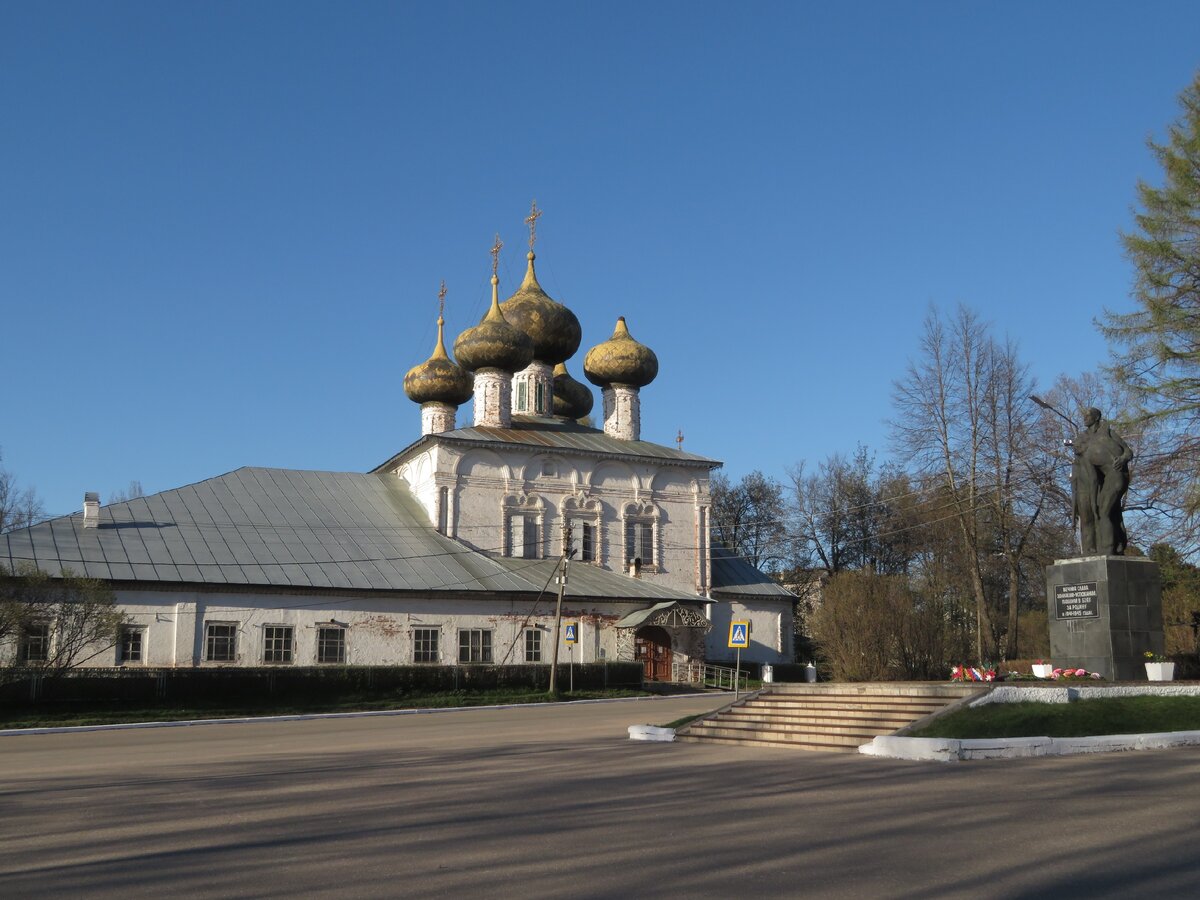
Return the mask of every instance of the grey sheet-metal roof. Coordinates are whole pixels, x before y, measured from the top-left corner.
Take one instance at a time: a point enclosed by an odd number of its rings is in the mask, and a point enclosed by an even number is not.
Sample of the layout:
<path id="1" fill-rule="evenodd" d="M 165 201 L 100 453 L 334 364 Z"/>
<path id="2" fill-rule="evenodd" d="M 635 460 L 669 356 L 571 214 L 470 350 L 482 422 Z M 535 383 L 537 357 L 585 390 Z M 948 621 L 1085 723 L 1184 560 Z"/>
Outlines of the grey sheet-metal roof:
<path id="1" fill-rule="evenodd" d="M 714 594 L 781 599 L 794 598 L 794 594 L 783 587 L 741 557 L 736 555 L 726 547 L 714 543 L 711 548 L 712 582 Z"/>
<path id="2" fill-rule="evenodd" d="M 66 569 L 91 577 L 123 582 L 227 585 L 236 589 L 251 587 L 367 590 L 432 593 L 500 592 L 539 593 L 555 567 L 555 560 L 504 559 L 475 551 L 436 532 L 421 507 L 397 478 L 384 475 L 241 467 L 234 472 L 176 489 L 100 508 L 100 527 L 84 529 L 82 512 L 0 535 L 0 564 L 12 569 L 27 563 L 55 575 Z M 691 595 L 591 566 L 572 565 L 566 591 L 567 597 L 643 601 L 697 599 Z"/>
<path id="3" fill-rule="evenodd" d="M 422 437 L 373 471 L 378 472 L 388 470 L 398 461 L 430 440 L 454 444 L 521 445 L 538 449 L 552 449 L 564 452 L 576 451 L 592 455 L 600 454 L 615 457 L 653 459 L 664 462 L 700 465 L 712 468 L 722 465 L 717 460 L 646 441 L 627 441 L 609 436 L 603 431 L 563 419 L 514 415 L 512 428 L 478 427 L 474 426 Z"/>

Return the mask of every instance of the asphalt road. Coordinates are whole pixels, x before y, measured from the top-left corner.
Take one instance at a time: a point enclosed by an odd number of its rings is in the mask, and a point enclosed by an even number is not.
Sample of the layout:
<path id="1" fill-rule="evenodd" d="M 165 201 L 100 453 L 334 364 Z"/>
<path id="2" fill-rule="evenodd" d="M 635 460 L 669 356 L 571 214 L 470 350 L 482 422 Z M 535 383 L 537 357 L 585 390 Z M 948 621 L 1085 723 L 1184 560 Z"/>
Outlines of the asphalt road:
<path id="1" fill-rule="evenodd" d="M 335 895 L 342 897 L 808 897 L 1014 897 L 1195 896 L 1199 893 L 1200 752 L 1194 749 L 1033 760 L 948 764 L 891 761 L 859 756 L 699 745 L 628 742 L 627 724 L 661 723 L 713 704 L 691 698 L 381 718 L 219 725 L 0 738 L 0 897 L 269 897 Z"/>

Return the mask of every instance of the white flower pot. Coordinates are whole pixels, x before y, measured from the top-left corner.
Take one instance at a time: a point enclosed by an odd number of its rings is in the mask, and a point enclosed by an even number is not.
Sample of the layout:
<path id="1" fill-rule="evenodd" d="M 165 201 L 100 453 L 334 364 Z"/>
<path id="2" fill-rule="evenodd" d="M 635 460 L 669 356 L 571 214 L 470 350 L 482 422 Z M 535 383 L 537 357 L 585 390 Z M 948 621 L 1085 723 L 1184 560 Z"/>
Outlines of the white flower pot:
<path id="1" fill-rule="evenodd" d="M 1164 662 L 1160 663 L 1150 662 L 1145 663 L 1148 680 L 1153 681 L 1173 681 L 1175 664 L 1174 662 Z"/>
<path id="2" fill-rule="evenodd" d="M 1053 668 L 1052 664 L 1032 664 L 1032 671 L 1033 675 L 1039 678 L 1049 678 L 1053 672 Z"/>

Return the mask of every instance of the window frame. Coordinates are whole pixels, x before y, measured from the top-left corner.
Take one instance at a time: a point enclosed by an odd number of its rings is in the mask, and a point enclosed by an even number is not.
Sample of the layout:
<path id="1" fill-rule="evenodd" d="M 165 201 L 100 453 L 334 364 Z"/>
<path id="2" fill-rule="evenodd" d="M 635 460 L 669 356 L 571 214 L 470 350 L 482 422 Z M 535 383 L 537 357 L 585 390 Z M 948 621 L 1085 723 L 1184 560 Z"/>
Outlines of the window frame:
<path id="1" fill-rule="evenodd" d="M 18 648 L 17 662 L 22 665 L 35 665 L 49 662 L 51 646 L 51 623 L 47 621 L 33 621 L 21 627 L 18 636 Z M 31 652 L 36 646 L 37 652 Z"/>
<path id="2" fill-rule="evenodd" d="M 524 629 L 523 648 L 526 663 L 540 663 L 544 662 L 543 653 L 543 638 L 541 629 L 534 627 Z"/>
<path id="3" fill-rule="evenodd" d="M 123 666 L 128 665 L 146 665 L 145 641 L 146 631 L 145 626 L 137 625 L 122 625 L 119 630 L 117 644 L 117 665 Z M 130 642 L 126 639 L 133 635 L 137 635 L 136 648 L 136 656 L 130 656 L 128 650 Z"/>
<path id="4" fill-rule="evenodd" d="M 494 659 L 493 650 L 493 630 L 480 628 L 460 628 L 458 632 L 459 640 L 458 664 L 492 664 Z"/>
<path id="5" fill-rule="evenodd" d="M 440 664 L 440 636 L 441 628 L 437 626 L 414 626 L 411 631 L 412 653 L 412 660 L 414 664 Z"/>
<path id="6" fill-rule="evenodd" d="M 205 621 L 205 644 L 204 661 L 209 663 L 224 664 L 236 663 L 238 658 L 238 641 L 239 623 L 230 621 Z M 228 641 L 228 656 L 215 657 L 213 651 L 218 641 Z M 229 629 L 229 634 L 225 637 L 219 637 L 214 634 L 214 629 Z"/>
<path id="7" fill-rule="evenodd" d="M 271 623 L 262 625 L 262 665 L 292 665 L 295 661 L 295 626 L 279 623 Z"/>
<path id="8" fill-rule="evenodd" d="M 317 665 L 345 665 L 347 660 L 347 626 L 335 623 L 317 624 L 315 660 Z M 336 646 L 337 650 L 336 659 L 323 658 L 330 643 L 324 638 L 327 633 L 333 633 L 337 634 Z"/>

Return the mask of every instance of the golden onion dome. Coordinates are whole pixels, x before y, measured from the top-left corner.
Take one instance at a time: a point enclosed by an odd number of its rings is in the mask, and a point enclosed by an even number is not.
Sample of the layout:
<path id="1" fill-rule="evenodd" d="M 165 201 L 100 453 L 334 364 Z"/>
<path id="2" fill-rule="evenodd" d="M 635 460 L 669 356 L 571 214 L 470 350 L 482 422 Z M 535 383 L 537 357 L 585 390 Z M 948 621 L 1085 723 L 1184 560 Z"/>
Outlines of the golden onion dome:
<path id="1" fill-rule="evenodd" d="M 473 383 L 469 373 L 450 359 L 444 345 L 444 320 L 440 313 L 437 322 L 438 329 L 436 345 L 432 356 L 425 362 L 411 368 L 406 375 L 403 382 L 404 391 L 412 401 L 421 404 L 428 402 L 439 402 L 457 406 L 469 400 L 473 393 Z"/>
<path id="2" fill-rule="evenodd" d="M 498 276 L 492 275 L 492 302 L 480 324 L 461 333 L 455 343 L 454 352 L 461 365 L 470 370 L 493 368 L 512 373 L 522 370 L 533 360 L 533 343 L 528 335 L 509 324 L 500 308 L 498 300 Z"/>
<path id="3" fill-rule="evenodd" d="M 579 419 L 590 414 L 594 404 L 593 394 L 586 386 L 572 377 L 568 372 L 564 363 L 559 362 L 554 368 L 553 391 L 553 411 L 556 416 L 571 419 Z"/>
<path id="4" fill-rule="evenodd" d="M 565 306 L 555 301 L 544 292 L 537 280 L 534 266 L 535 254 L 531 249 L 527 255 L 528 267 L 524 280 L 516 292 L 500 306 L 508 322 L 531 338 L 534 346 L 534 359 L 552 365 L 565 361 L 577 352 L 582 336 L 581 326 L 576 316 Z"/>
<path id="5" fill-rule="evenodd" d="M 652 382 L 658 373 L 658 361 L 654 351 L 633 339 L 623 316 L 618 318 L 613 335 L 609 340 L 590 349 L 584 359 L 584 373 L 588 380 L 601 387 L 616 385 L 640 388 Z"/>

